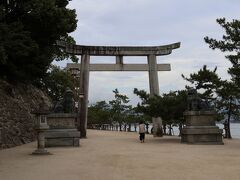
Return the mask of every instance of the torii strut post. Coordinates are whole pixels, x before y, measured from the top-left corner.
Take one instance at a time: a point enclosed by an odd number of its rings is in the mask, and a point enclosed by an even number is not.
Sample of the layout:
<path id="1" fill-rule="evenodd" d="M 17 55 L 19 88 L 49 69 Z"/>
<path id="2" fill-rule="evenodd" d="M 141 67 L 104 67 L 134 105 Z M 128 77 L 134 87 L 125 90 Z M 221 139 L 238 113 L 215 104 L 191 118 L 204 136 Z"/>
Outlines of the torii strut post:
<path id="1" fill-rule="evenodd" d="M 131 47 L 121 46 L 88 46 L 68 44 L 65 42 L 57 42 L 57 45 L 65 49 L 67 53 L 78 55 L 81 55 L 81 64 L 72 63 L 67 65 L 68 69 L 76 68 L 80 69 L 80 94 L 84 95 L 82 99 L 80 99 L 80 115 L 78 121 L 79 126 L 78 129 L 80 130 L 82 139 L 86 137 L 87 122 L 88 104 L 89 77 L 89 71 L 149 71 L 150 96 L 159 95 L 158 71 L 170 71 L 170 64 L 157 64 L 156 56 L 160 56 L 167 55 L 171 54 L 172 50 L 180 47 L 180 43 L 176 43 L 162 46 L 145 46 L 137 47 L 129 46 Z M 90 64 L 90 56 L 116 56 L 116 64 Z M 123 56 L 147 56 L 148 60 L 148 64 L 123 64 Z M 153 124 L 153 130 L 154 136 L 162 136 L 162 121 L 160 117 L 157 118 L 152 118 Z"/>

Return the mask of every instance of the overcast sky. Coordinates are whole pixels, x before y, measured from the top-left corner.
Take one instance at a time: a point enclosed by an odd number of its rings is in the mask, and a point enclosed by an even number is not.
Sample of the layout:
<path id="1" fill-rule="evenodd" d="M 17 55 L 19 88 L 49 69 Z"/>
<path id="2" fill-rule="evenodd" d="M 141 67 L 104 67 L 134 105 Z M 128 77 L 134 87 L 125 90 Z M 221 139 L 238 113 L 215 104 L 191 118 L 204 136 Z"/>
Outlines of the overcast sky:
<path id="1" fill-rule="evenodd" d="M 158 63 L 170 63 L 172 68 L 171 72 L 159 72 L 159 77 L 160 93 L 164 93 L 173 90 L 183 89 L 186 83 L 182 78 L 181 74 L 187 75 L 198 70 L 205 64 L 212 69 L 217 65 L 218 71 L 222 78 L 228 78 L 227 70 L 230 65 L 221 52 L 209 49 L 203 38 L 206 36 L 217 38 L 221 38 L 223 31 L 220 26 L 216 23 L 216 18 L 225 17 L 229 20 L 239 19 L 240 13 L 240 0 L 72 0 L 69 5 L 69 8 L 76 9 L 78 24 L 77 30 L 71 34 L 75 39 L 77 44 L 86 45 L 161 45 L 178 42 L 181 42 L 181 47 L 173 51 L 171 55 L 158 57 Z M 90 72 L 90 92 L 89 97 L 90 103 L 102 100 L 109 100 L 113 99 L 112 89 L 118 88 L 120 92 L 129 96 L 132 104 L 138 103 L 138 98 L 132 93 L 133 88 L 144 89 L 149 92 L 148 72 Z M 91 57 L 91 63 L 115 63 L 115 57 Z M 124 63 L 147 63 L 147 58 L 143 57 L 125 57 Z M 62 61 L 61 66 L 66 66 Z"/>

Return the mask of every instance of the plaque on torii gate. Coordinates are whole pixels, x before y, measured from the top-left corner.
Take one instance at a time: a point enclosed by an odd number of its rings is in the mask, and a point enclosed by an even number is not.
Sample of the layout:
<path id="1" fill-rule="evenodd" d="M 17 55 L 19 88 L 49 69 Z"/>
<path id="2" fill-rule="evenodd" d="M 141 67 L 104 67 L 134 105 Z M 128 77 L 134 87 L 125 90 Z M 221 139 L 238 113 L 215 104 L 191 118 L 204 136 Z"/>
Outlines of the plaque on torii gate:
<path id="1" fill-rule="evenodd" d="M 158 71 L 170 71 L 171 69 L 170 64 L 157 64 L 156 56 L 160 56 L 167 55 L 171 54 L 172 50 L 180 47 L 180 42 L 172 44 L 160 46 L 89 46 L 69 44 L 65 42 L 60 41 L 56 44 L 63 48 L 67 53 L 77 55 L 81 55 L 81 64 L 73 63 L 67 64 L 67 69 L 76 69 L 76 68 L 80 70 L 80 94 L 83 94 L 83 98 L 80 98 L 80 115 L 78 119 L 79 129 L 81 133 L 81 137 L 84 138 L 86 137 L 87 122 L 88 104 L 89 78 L 89 72 L 92 71 L 148 71 L 149 73 L 150 96 L 159 95 Z M 90 56 L 116 56 L 116 64 L 90 64 Z M 123 59 L 124 56 L 147 56 L 148 64 L 124 64 Z M 153 132 L 154 136 L 162 136 L 162 121 L 160 117 L 157 118 L 152 118 L 153 126 Z"/>

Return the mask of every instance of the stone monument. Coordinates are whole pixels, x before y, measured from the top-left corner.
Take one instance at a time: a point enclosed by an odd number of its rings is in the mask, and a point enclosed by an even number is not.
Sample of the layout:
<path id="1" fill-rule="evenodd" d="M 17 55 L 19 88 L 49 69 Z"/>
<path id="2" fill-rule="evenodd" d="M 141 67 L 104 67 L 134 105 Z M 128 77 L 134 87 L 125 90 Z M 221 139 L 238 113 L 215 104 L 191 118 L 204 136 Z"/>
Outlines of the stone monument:
<path id="1" fill-rule="evenodd" d="M 69 89 L 71 88 L 67 88 L 62 99 L 58 102 L 54 108 L 54 113 L 49 114 L 47 117 L 47 121 L 50 129 L 45 132 L 45 143 L 46 147 L 70 146 L 77 147 L 79 146 L 80 134 L 76 127 L 76 119 L 77 115 L 73 112 L 74 107 L 73 106 L 74 102 L 73 97 L 73 92 Z"/>
<path id="2" fill-rule="evenodd" d="M 181 137 L 181 142 L 183 143 L 196 144 L 223 144 L 222 138 L 222 134 L 223 132 L 217 125 L 216 127 L 215 120 L 216 112 L 210 108 L 209 104 L 198 96 L 197 91 L 194 89 L 190 89 L 188 92 L 188 107 L 186 111 L 184 112 L 185 120 L 186 120 L 185 125 L 182 130 Z"/>

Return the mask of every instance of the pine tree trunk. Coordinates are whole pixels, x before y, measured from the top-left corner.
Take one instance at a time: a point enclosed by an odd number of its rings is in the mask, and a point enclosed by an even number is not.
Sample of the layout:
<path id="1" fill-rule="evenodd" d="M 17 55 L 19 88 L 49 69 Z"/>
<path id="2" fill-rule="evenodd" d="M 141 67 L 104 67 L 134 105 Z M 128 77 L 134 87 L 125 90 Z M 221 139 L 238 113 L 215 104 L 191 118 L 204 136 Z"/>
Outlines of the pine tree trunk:
<path id="1" fill-rule="evenodd" d="M 231 117 L 230 113 L 229 113 L 226 125 L 225 133 L 226 131 L 225 138 L 231 139 L 232 137 L 231 138 L 230 124 L 230 117 Z"/>
<path id="2" fill-rule="evenodd" d="M 168 135 L 172 136 L 172 125 L 170 123 L 169 128 L 169 134 Z"/>
<path id="3" fill-rule="evenodd" d="M 232 112 L 232 97 L 230 97 L 229 108 L 228 113 L 228 117 L 225 129 L 225 138 L 232 139 L 230 128 L 230 123 Z"/>
<path id="4" fill-rule="evenodd" d="M 126 133 L 127 129 L 127 124 L 124 124 L 124 130 Z"/>
<path id="5" fill-rule="evenodd" d="M 149 134 L 149 124 L 147 122 L 146 127 L 146 134 Z"/>
<path id="6" fill-rule="evenodd" d="M 182 132 L 182 123 L 180 123 L 179 126 L 179 136 L 181 136 Z"/>
<path id="7" fill-rule="evenodd" d="M 129 132 L 131 132 L 131 123 L 129 123 L 128 133 Z"/>
<path id="8" fill-rule="evenodd" d="M 166 124 L 163 124 L 163 135 L 166 135 Z"/>

